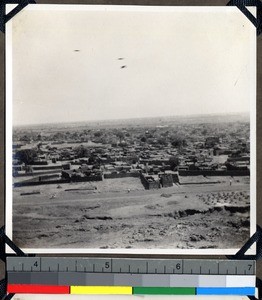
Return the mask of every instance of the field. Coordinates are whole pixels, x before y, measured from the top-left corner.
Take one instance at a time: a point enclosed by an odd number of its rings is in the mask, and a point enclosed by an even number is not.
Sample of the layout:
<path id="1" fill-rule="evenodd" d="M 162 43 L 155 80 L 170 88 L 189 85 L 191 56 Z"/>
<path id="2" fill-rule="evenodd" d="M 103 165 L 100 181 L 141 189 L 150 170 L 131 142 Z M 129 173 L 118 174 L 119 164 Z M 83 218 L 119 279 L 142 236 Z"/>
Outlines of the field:
<path id="1" fill-rule="evenodd" d="M 33 187 L 14 188 L 13 195 L 13 240 L 20 248 L 95 248 L 108 249 L 120 248 L 149 249 L 160 248 L 169 249 L 178 248 L 182 249 L 229 248 L 239 248 L 249 237 L 250 190 L 248 177 L 231 178 L 221 177 L 216 177 L 209 183 L 202 184 L 201 178 L 196 178 L 194 184 L 176 185 L 172 187 L 145 191 L 139 178 L 107 179 L 102 182 L 68 184 Z M 21 196 L 21 192 L 28 194 L 34 192 L 39 194 Z M 187 181 L 186 176 L 183 181 Z"/>

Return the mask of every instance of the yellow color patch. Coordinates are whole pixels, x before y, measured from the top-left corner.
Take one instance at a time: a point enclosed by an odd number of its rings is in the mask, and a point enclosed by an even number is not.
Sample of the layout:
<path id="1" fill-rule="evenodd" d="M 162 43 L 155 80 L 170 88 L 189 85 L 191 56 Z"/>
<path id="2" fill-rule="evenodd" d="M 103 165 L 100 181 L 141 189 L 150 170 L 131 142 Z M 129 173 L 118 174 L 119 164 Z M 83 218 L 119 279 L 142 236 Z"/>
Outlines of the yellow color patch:
<path id="1" fill-rule="evenodd" d="M 132 293 L 132 287 L 119 286 L 71 286 L 70 289 L 70 294 L 123 294 L 121 295 L 126 294 L 131 295 Z"/>

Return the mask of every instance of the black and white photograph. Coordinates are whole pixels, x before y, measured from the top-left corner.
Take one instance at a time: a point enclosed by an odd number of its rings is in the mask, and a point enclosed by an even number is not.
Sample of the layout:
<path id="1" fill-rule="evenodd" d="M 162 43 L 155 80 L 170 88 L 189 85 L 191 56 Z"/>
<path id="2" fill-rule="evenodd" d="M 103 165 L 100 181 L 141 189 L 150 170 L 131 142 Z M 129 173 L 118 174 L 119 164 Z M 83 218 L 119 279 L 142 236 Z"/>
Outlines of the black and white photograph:
<path id="1" fill-rule="evenodd" d="M 256 225 L 256 27 L 235 7 L 199 7 L 79 5 L 29 5 L 7 23 L 6 58 L 7 93 L 6 104 L 6 232 L 16 245 L 30 253 L 84 253 L 193 254 L 234 254 L 255 233 Z"/>

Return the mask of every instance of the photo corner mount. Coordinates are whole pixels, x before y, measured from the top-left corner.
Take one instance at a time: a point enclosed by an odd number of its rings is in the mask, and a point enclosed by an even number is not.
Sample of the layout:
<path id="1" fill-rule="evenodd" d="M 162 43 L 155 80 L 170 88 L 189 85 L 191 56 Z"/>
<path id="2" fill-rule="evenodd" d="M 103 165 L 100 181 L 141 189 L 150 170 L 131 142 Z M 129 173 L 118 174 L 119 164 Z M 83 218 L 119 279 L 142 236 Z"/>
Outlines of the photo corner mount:
<path id="1" fill-rule="evenodd" d="M 37 3 L 33 0 L 23 0 L 17 1 L 13 0 L 2 0 L 1 4 L 0 5 L 0 29 L 4 34 L 5 32 L 5 27 L 6 23 L 10 20 L 23 9 L 29 4 L 35 4 Z M 8 13 L 6 15 L 6 5 L 9 4 L 17 4 L 17 6 L 12 10 Z"/>

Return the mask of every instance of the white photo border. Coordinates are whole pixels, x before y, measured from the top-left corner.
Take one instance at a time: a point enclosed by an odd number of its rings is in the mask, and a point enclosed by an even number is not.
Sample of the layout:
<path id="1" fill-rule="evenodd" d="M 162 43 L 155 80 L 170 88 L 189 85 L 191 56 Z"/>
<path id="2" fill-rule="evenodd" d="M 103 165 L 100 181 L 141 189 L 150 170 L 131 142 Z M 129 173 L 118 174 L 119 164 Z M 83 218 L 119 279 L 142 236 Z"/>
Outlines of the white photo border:
<path id="1" fill-rule="evenodd" d="M 13 124 L 12 115 L 13 107 L 12 103 L 13 97 L 12 72 L 12 19 L 6 25 L 6 99 L 5 103 L 6 111 L 5 153 L 6 157 L 5 166 L 6 177 L 5 188 L 6 192 L 5 199 L 5 224 L 7 236 L 12 240 L 13 225 L 12 218 L 13 203 L 12 190 L 12 140 Z M 251 23 L 250 30 L 250 73 L 254 75 L 250 79 L 250 237 L 256 232 L 256 137 L 256 29 Z M 44 254 L 114 254 L 169 255 L 233 255 L 240 249 L 121 249 L 98 249 L 86 248 L 82 249 L 66 248 L 49 248 L 45 249 L 37 248 L 21 248 L 25 253 Z M 184 12 L 191 10 L 195 12 L 228 12 L 237 11 L 242 14 L 237 8 L 232 6 L 228 7 L 186 6 L 158 6 L 98 5 L 44 4 L 29 4 L 24 10 L 36 11 L 37 10 L 59 10 L 80 11 L 84 10 L 95 11 L 144 11 L 165 12 L 169 11 Z M 256 254 L 255 244 L 247 252 L 247 254 Z M 12 250 L 7 246 L 7 253 L 12 253 Z M 255 14 L 255 6 L 251 11 Z M 14 5 L 8 5 L 9 10 Z"/>

